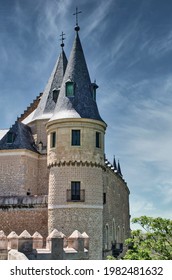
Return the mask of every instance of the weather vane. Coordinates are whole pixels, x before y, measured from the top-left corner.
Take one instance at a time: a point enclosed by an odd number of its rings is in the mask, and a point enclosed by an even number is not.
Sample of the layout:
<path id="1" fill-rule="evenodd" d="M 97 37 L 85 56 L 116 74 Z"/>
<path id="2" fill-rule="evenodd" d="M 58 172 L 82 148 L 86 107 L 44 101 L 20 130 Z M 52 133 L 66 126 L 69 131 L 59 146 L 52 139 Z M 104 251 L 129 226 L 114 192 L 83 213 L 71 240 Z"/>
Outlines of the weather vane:
<path id="1" fill-rule="evenodd" d="M 62 50 L 64 46 L 64 42 L 65 38 L 62 36 L 66 35 L 63 33 L 63 30 L 61 36 L 60 34 L 61 39 L 59 39 L 63 42 L 61 44 Z"/>
<path id="2" fill-rule="evenodd" d="M 76 12 L 72 14 L 76 16 L 76 23 L 75 30 L 78 31 L 80 30 L 80 27 L 78 25 L 78 14 L 82 13 L 82 11 L 78 11 L 78 7 L 76 7 Z"/>

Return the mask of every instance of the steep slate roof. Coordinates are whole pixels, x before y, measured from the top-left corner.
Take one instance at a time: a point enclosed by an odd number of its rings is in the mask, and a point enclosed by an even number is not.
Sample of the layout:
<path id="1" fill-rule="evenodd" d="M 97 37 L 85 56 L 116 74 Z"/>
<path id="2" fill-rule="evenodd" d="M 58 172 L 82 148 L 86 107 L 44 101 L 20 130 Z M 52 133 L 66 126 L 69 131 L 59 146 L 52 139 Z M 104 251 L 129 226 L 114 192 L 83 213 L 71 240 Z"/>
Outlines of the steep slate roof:
<path id="1" fill-rule="evenodd" d="M 15 122 L 15 123 L 4 136 L 0 141 L 0 150 L 22 149 L 25 149 L 30 150 L 34 152 L 37 152 L 34 142 L 30 127 L 18 121 Z M 13 140 L 12 143 L 8 143 L 8 138 L 10 132 L 13 136 Z"/>
<path id="2" fill-rule="evenodd" d="M 36 109 L 37 108 L 40 101 L 41 97 L 43 93 L 40 93 L 27 108 L 24 112 L 25 113 L 22 113 L 20 117 L 17 118 L 17 120 L 21 122 L 30 116 Z"/>
<path id="3" fill-rule="evenodd" d="M 84 55 L 78 32 L 77 31 L 73 46 L 68 63 L 59 95 L 55 109 L 52 117 L 50 121 L 52 120 L 66 118 L 86 118 L 98 120 L 102 121 L 102 120 L 99 114 L 96 102 L 93 99 L 91 89 L 91 82 Z M 65 88 L 65 84 L 69 79 L 74 82 L 75 86 L 75 93 L 74 97 L 66 97 Z"/>
<path id="4" fill-rule="evenodd" d="M 38 106 L 34 114 L 33 119 L 49 119 L 52 115 L 56 104 L 53 99 L 53 89 L 57 89 L 58 90 L 61 86 L 63 78 L 66 69 L 67 63 L 67 59 L 64 51 L 62 48 L 62 51 L 58 59 L 52 72 L 48 82 L 46 86 Z"/>

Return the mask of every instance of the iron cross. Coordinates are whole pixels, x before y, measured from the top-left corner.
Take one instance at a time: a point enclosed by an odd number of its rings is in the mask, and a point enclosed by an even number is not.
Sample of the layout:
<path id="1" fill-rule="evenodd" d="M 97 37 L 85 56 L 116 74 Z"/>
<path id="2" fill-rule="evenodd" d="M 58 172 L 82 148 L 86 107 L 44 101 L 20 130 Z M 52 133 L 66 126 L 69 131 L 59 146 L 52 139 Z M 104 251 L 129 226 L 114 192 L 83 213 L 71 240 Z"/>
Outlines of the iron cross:
<path id="1" fill-rule="evenodd" d="M 78 26 L 78 14 L 83 12 L 81 11 L 78 12 L 78 7 L 76 7 L 76 11 L 73 15 L 77 16 L 76 17 L 76 26 Z"/>
<path id="2" fill-rule="evenodd" d="M 61 44 L 62 49 L 64 46 L 64 42 L 65 38 L 62 36 L 66 35 L 63 33 L 63 30 L 61 35 L 60 35 L 62 43 Z"/>

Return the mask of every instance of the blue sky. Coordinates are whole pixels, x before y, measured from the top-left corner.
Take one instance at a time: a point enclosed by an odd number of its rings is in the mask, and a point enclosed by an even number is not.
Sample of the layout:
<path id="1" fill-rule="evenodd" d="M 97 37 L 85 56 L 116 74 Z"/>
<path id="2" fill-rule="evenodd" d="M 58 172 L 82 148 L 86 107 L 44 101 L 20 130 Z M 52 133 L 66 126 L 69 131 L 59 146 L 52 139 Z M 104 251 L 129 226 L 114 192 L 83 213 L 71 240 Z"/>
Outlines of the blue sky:
<path id="1" fill-rule="evenodd" d="M 96 80 L 99 86 L 97 102 L 101 116 L 108 125 L 106 136 L 106 156 L 112 163 L 114 154 L 120 160 L 122 172 L 131 192 L 130 199 L 131 216 L 136 217 L 141 215 L 158 216 L 172 218 L 172 94 L 172 0 L 79 0 L 0 0 L 0 129 L 9 128 L 32 101 L 44 88 L 59 54 L 61 50 L 59 38 L 62 31 L 66 34 L 65 51 L 68 58 L 73 43 L 75 19 L 72 15 L 77 5 L 82 12 L 79 17 L 80 36 L 92 81 Z"/>

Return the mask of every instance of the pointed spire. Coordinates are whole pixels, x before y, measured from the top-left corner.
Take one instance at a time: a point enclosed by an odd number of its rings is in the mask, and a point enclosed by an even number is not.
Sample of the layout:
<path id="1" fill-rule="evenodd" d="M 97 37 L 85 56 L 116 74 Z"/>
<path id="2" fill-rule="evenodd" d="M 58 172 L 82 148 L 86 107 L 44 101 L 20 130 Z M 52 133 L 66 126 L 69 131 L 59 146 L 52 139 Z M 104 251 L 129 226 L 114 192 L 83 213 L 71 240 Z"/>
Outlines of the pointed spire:
<path id="1" fill-rule="evenodd" d="M 117 171 L 117 166 L 116 162 L 115 155 L 114 156 L 113 163 L 114 171 Z"/>
<path id="2" fill-rule="evenodd" d="M 123 177 L 121 170 L 120 164 L 118 159 L 118 166 L 117 171 L 120 176 Z"/>
<path id="3" fill-rule="evenodd" d="M 33 119 L 33 120 L 38 119 L 50 119 L 54 111 L 60 89 L 65 71 L 66 71 L 67 63 L 67 59 L 65 53 L 63 49 L 64 44 L 62 42 L 62 45 L 61 43 L 62 51 L 57 61 L 49 79 L 42 96 L 38 106 L 34 114 Z M 62 40 L 63 42 L 64 38 L 63 36 Z"/>
<path id="4" fill-rule="evenodd" d="M 85 118 L 94 119 L 102 121 L 98 111 L 97 105 L 93 97 L 91 86 L 91 82 L 88 70 L 83 51 L 78 32 L 77 31 L 75 38 L 72 50 L 70 56 L 59 95 L 55 110 L 54 109 L 54 114 L 51 119 L 52 120 L 56 119 L 69 118 Z M 72 85 L 72 96 L 66 94 L 67 86 L 68 84 Z"/>

